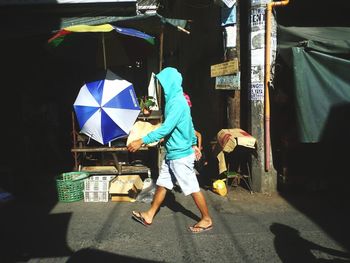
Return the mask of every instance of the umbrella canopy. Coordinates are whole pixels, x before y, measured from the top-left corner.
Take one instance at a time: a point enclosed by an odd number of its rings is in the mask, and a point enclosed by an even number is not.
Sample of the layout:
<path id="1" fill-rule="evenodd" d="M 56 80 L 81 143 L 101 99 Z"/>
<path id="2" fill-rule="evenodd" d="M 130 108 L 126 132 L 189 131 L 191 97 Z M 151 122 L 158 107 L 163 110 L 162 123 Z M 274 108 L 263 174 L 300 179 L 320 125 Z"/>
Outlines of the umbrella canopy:
<path id="1" fill-rule="evenodd" d="M 130 131 L 139 114 L 140 110 L 132 83 L 129 82 L 121 78 L 109 70 L 107 70 L 104 79 L 93 81 L 82 86 L 74 103 L 74 108 L 81 131 L 82 132 L 101 144 L 106 144 L 116 139 L 126 137 Z"/>
<path id="2" fill-rule="evenodd" d="M 49 46 L 54 48 L 63 47 L 64 52 L 68 52 L 67 48 L 71 49 L 73 55 L 78 55 L 82 52 L 84 57 L 90 55 L 96 55 L 99 51 L 91 52 L 86 52 L 86 49 L 92 46 L 92 48 L 96 48 L 98 44 L 103 47 L 102 48 L 104 68 L 107 69 L 107 54 L 109 59 L 109 60 L 120 65 L 129 63 L 130 59 L 135 60 L 147 56 L 152 51 L 152 47 L 155 43 L 155 38 L 147 34 L 136 29 L 116 26 L 109 24 L 104 24 L 95 26 L 89 25 L 76 25 L 67 27 L 60 30 L 52 37 L 48 41 Z"/>
<path id="3" fill-rule="evenodd" d="M 53 46 L 57 46 L 61 44 L 67 35 L 69 35 L 73 33 L 102 32 L 108 32 L 115 31 L 118 33 L 129 36 L 140 38 L 145 40 L 151 44 L 154 45 L 154 37 L 142 32 L 135 29 L 130 28 L 120 27 L 114 26 L 110 24 L 101 24 L 103 25 L 98 25 L 94 26 L 90 25 L 76 25 L 67 27 L 61 30 L 48 40 L 48 43 L 52 44 Z"/>

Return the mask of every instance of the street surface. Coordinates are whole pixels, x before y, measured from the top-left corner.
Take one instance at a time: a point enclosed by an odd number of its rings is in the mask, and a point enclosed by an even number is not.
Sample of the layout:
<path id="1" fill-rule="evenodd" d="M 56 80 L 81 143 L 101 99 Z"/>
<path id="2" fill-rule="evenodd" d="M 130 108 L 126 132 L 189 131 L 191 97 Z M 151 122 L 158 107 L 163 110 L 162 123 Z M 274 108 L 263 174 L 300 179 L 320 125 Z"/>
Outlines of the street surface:
<path id="1" fill-rule="evenodd" d="M 350 262 L 349 249 L 349 217 L 338 201 L 316 194 L 294 193 L 284 196 L 277 194 L 270 195 L 259 193 L 251 194 L 242 187 L 231 188 L 227 197 L 222 197 L 209 190 L 204 191 L 214 223 L 213 230 L 198 234 L 191 234 L 186 227 L 194 224 L 198 219 L 199 214 L 191 198 L 174 191 L 168 193 L 166 201 L 151 226 L 146 227 L 131 218 L 131 210 L 143 211 L 149 204 L 139 202 L 129 203 L 108 202 L 104 203 L 87 203 L 83 201 L 68 203 L 63 203 L 37 198 L 15 201 L 0 208 L 2 233 L 0 237 L 2 262 L 163 262 Z"/>

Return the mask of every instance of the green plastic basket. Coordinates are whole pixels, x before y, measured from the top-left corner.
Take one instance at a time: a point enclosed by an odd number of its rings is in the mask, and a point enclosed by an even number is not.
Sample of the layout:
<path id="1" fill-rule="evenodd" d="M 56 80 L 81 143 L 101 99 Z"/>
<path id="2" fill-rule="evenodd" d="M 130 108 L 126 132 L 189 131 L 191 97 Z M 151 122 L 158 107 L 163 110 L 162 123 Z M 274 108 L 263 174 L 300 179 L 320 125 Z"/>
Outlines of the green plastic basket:
<path id="1" fill-rule="evenodd" d="M 57 176 L 56 179 L 56 184 L 58 195 L 58 197 L 59 201 L 64 202 L 70 202 L 79 201 L 83 199 L 84 195 L 83 190 L 84 192 L 84 179 L 86 179 L 89 175 L 88 173 L 82 172 L 70 172 L 66 173 L 63 173 Z"/>

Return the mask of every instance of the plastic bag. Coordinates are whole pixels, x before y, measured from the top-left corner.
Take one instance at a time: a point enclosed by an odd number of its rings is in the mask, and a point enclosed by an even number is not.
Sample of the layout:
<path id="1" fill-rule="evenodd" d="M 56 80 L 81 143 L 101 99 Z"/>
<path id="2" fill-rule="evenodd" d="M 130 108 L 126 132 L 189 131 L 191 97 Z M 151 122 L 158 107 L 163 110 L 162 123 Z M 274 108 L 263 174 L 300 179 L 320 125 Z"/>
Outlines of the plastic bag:
<path id="1" fill-rule="evenodd" d="M 213 191 L 221 196 L 226 196 L 227 194 L 227 190 L 226 185 L 224 181 L 219 179 L 219 180 L 214 181 L 213 186 Z"/>
<path id="2" fill-rule="evenodd" d="M 152 203 L 156 188 L 156 185 L 151 178 L 148 178 L 144 180 L 144 186 L 140 193 L 137 195 L 136 200 L 137 201 L 147 203 Z"/>

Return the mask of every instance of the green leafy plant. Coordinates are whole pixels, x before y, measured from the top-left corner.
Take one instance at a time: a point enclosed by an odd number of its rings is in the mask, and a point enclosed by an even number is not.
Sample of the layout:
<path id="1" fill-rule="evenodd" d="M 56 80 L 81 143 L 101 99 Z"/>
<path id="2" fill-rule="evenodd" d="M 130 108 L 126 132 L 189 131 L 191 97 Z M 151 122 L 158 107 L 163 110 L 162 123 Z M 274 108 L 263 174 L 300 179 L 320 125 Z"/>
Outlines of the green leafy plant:
<path id="1" fill-rule="evenodd" d="M 152 96 L 141 96 L 143 97 L 139 97 L 138 99 L 141 110 L 141 111 L 146 110 L 151 110 L 150 108 L 156 105 L 156 99 Z"/>

